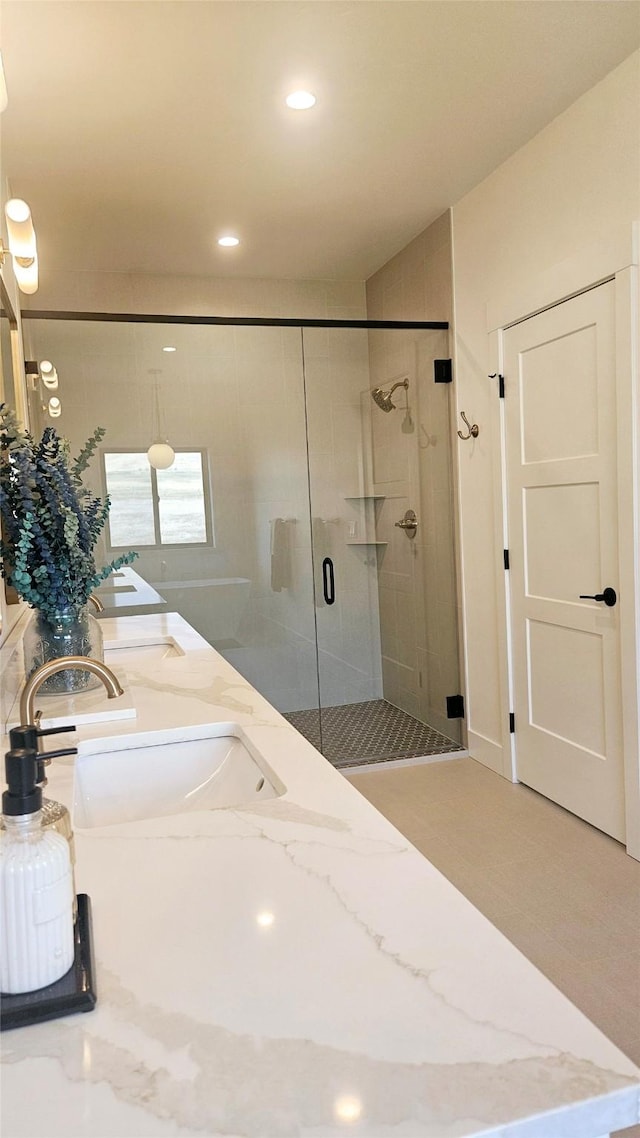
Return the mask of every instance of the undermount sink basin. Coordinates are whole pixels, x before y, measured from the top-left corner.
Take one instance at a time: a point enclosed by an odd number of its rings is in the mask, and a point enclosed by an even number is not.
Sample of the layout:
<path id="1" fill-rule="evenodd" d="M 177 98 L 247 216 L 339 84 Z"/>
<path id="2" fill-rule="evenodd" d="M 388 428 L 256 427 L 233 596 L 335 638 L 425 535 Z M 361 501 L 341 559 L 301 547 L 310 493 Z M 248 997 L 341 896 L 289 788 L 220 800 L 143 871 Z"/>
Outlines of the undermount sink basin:
<path id="1" fill-rule="evenodd" d="M 81 828 L 112 825 L 195 811 L 204 811 L 248 805 L 256 801 L 278 797 L 285 789 L 268 767 L 261 767 L 242 740 L 233 735 L 210 736 L 135 746 L 127 749 L 78 755 L 75 765 L 74 800 L 74 825 Z"/>
<path id="2" fill-rule="evenodd" d="M 127 641 L 105 642 L 104 649 L 105 662 L 111 667 L 132 666 L 185 655 L 184 651 L 173 637 L 160 635 L 155 637 L 140 637 Z"/>

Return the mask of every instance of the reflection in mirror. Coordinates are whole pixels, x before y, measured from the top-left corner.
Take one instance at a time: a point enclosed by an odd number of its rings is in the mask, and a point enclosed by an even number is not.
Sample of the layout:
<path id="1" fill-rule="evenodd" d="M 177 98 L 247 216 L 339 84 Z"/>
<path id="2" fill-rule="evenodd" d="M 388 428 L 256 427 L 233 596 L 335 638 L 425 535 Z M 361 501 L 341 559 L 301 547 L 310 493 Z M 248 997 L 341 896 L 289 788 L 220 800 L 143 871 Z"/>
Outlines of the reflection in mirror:
<path id="1" fill-rule="evenodd" d="M 0 277 L 0 403 L 5 403 L 21 417 L 22 406 L 19 396 L 19 389 L 13 366 L 13 347 L 12 340 L 17 334 L 17 324 L 4 283 Z M 9 623 L 6 611 L 8 605 L 19 605 L 19 598 L 14 589 L 8 587 L 3 578 L 0 578 L 0 641 L 6 631 Z"/>
<path id="2" fill-rule="evenodd" d="M 11 334 L 12 336 L 12 326 L 15 322 L 5 287 L 0 278 L 0 361 L 1 365 L 0 376 L 0 402 L 6 402 L 12 410 L 17 411 L 16 386 L 13 371 Z"/>

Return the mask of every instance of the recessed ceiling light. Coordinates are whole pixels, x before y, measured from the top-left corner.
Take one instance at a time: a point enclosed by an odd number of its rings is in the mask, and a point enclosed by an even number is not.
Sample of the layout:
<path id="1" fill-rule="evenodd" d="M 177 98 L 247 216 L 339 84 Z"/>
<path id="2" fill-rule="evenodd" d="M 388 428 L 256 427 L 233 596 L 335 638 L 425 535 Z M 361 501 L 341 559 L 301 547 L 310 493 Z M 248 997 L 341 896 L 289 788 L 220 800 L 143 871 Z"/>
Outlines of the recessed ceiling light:
<path id="1" fill-rule="evenodd" d="M 257 924 L 262 927 L 270 927 L 275 922 L 275 915 L 269 911 L 263 911 L 258 914 L 256 918 Z"/>
<path id="2" fill-rule="evenodd" d="M 316 102 L 315 96 L 310 92 L 302 90 L 298 90 L 289 94 L 286 98 L 286 105 L 292 109 L 301 110 L 310 109 Z"/>
<path id="3" fill-rule="evenodd" d="M 231 247 L 239 245 L 239 239 L 236 237 L 231 235 L 227 235 L 218 239 L 218 245 L 225 247 Z"/>
<path id="4" fill-rule="evenodd" d="M 161 349 L 165 352 L 169 353 L 177 351 L 176 347 L 172 346 L 166 346 Z"/>
<path id="5" fill-rule="evenodd" d="M 345 1095 L 336 1100 L 334 1107 L 335 1114 L 339 1120 L 347 1122 L 354 1122 L 361 1118 L 363 1106 L 359 1098 L 351 1095 Z"/>

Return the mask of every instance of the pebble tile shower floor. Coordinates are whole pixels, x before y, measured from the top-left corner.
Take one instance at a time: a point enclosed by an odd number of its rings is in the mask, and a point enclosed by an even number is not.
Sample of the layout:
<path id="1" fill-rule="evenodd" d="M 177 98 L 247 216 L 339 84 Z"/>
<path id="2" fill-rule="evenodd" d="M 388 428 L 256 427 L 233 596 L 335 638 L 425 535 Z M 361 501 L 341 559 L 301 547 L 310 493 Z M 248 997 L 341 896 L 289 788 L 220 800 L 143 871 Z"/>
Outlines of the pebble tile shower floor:
<path id="1" fill-rule="evenodd" d="M 390 760 L 444 754 L 464 750 L 459 744 L 386 701 L 382 699 L 325 708 L 321 711 L 322 740 L 320 734 L 320 714 L 316 709 L 287 713 L 283 716 L 337 768 L 345 768 L 366 763 L 382 763 Z"/>

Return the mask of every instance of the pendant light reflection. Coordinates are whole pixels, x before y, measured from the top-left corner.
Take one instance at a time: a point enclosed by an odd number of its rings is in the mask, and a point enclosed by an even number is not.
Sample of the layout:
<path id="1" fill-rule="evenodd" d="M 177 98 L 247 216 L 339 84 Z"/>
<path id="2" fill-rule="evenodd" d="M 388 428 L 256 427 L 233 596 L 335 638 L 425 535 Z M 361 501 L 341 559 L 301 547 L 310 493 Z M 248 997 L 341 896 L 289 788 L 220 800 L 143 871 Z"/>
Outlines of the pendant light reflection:
<path id="1" fill-rule="evenodd" d="M 48 407 L 48 413 L 50 418 L 58 418 L 61 414 L 61 403 L 60 399 L 56 397 L 49 398 Z"/>
<path id="2" fill-rule="evenodd" d="M 150 466 L 157 470 L 169 469 L 175 461 L 175 452 L 164 435 L 161 426 L 160 404 L 159 397 L 158 377 L 161 373 L 159 369 L 149 369 L 154 378 L 154 441 L 148 449 L 147 456 Z"/>
<path id="3" fill-rule="evenodd" d="M 149 463 L 153 468 L 162 470 L 170 468 L 175 460 L 175 453 L 171 446 L 166 442 L 155 442 L 148 448 L 147 455 Z"/>

